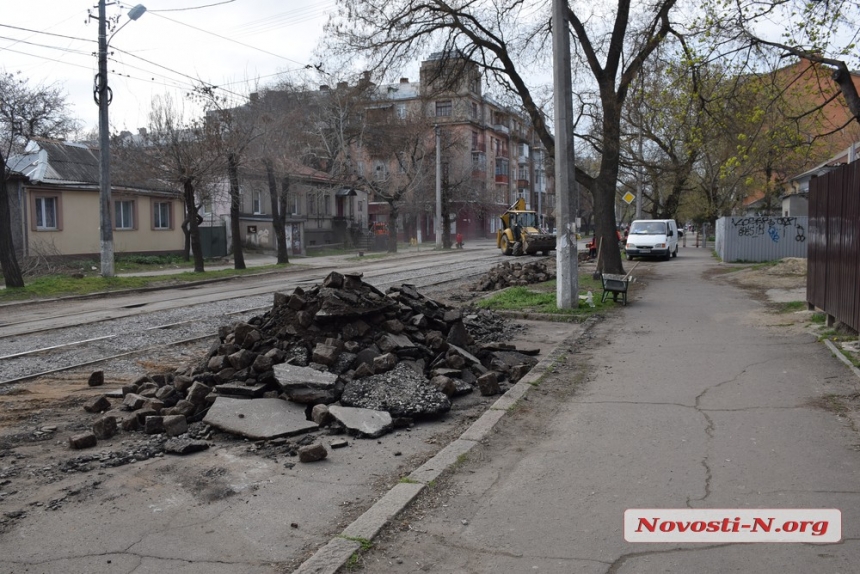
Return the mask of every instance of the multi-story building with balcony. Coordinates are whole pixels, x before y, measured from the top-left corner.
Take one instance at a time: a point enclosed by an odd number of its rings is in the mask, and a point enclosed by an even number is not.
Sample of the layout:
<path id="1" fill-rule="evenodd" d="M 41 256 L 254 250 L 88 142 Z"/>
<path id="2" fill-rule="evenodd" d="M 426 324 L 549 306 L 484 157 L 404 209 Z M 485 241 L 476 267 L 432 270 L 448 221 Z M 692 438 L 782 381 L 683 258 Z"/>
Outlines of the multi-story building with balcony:
<path id="1" fill-rule="evenodd" d="M 411 129 L 419 129 L 422 122 L 428 133 L 427 144 L 434 145 L 434 128 L 440 131 L 443 193 L 447 200 L 451 215 L 452 233 L 459 232 L 468 237 L 484 237 L 494 234 L 499 225 L 499 215 L 521 196 L 529 207 L 539 212 L 541 223 L 548 228 L 554 227 L 554 194 L 547 181 L 544 149 L 525 115 L 485 94 L 480 68 L 473 62 L 436 53 L 421 64 L 419 83 L 402 77 L 397 84 L 376 86 L 372 99 L 378 117 L 384 117 L 381 111 L 388 110 L 388 122 L 392 117 L 405 121 L 412 117 Z M 431 193 L 416 196 L 417 210 L 417 232 L 425 238 L 433 237 L 435 211 Z M 359 171 L 372 165 L 375 175 L 388 173 L 394 168 L 390 159 L 374 158 L 357 152 L 356 157 L 363 157 Z M 372 218 L 384 219 L 387 208 L 385 203 L 371 203 Z M 406 233 L 412 232 L 406 219 L 403 224 Z"/>

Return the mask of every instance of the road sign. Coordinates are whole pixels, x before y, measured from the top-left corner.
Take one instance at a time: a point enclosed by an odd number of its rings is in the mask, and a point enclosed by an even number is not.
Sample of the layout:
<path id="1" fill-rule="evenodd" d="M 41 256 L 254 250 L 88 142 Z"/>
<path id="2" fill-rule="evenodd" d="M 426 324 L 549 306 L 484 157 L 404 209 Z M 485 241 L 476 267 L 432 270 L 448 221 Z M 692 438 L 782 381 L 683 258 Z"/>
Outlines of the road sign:
<path id="1" fill-rule="evenodd" d="M 629 192 L 626 192 L 622 198 L 627 204 L 631 204 L 635 199 L 635 195 L 628 191 Z"/>

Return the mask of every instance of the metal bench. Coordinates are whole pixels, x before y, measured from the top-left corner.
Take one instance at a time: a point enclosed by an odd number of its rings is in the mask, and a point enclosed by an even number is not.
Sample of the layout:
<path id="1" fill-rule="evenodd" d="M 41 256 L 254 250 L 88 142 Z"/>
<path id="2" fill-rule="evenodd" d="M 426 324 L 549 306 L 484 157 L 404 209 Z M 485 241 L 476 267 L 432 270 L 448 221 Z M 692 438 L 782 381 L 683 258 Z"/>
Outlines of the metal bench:
<path id="1" fill-rule="evenodd" d="M 626 306 L 627 300 L 627 293 L 629 285 L 634 279 L 628 275 L 624 275 L 608 274 L 602 273 L 601 276 L 603 288 L 603 293 L 601 303 L 605 302 L 606 297 L 611 293 L 614 301 L 618 302 L 618 295 L 622 294 L 622 305 Z"/>

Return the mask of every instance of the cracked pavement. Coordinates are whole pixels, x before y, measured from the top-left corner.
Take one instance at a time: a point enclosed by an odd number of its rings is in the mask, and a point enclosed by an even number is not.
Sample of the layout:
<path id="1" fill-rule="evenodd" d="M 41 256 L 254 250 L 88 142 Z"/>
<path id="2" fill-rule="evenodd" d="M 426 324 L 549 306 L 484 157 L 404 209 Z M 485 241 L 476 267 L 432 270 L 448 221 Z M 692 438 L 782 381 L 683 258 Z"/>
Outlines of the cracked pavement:
<path id="1" fill-rule="evenodd" d="M 831 393 L 860 388 L 855 375 L 810 334 L 778 327 L 757 325 L 749 317 L 761 313 L 763 304 L 748 292 L 714 277 L 710 250 L 686 248 L 676 260 L 640 264 L 631 304 L 576 340 L 567 341 L 566 362 L 521 401 L 484 444 L 472 450 L 467 461 L 425 493 L 381 534 L 374 548 L 362 556 L 364 571 L 383 574 L 404 572 L 602 574 L 685 572 L 741 572 L 760 573 L 860 572 L 860 437 L 848 417 L 822 407 Z M 842 542 L 835 544 L 635 544 L 624 541 L 623 514 L 627 508 L 834 508 L 842 510 Z"/>

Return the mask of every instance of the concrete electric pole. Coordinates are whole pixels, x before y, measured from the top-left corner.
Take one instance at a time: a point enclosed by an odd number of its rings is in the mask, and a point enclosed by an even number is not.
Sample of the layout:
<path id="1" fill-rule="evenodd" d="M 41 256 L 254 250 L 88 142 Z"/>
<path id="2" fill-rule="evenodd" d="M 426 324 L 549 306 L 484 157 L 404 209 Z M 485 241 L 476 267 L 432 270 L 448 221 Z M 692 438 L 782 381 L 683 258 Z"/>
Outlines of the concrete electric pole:
<path id="1" fill-rule="evenodd" d="M 578 192 L 575 179 L 575 156 L 573 140 L 572 110 L 573 106 L 569 30 L 565 0 L 553 0 L 552 30 L 553 42 L 554 97 L 555 117 L 555 170 L 557 206 L 556 213 L 557 247 L 557 307 L 563 309 L 572 309 L 578 307 L 578 254 L 576 220 L 578 209 Z"/>

